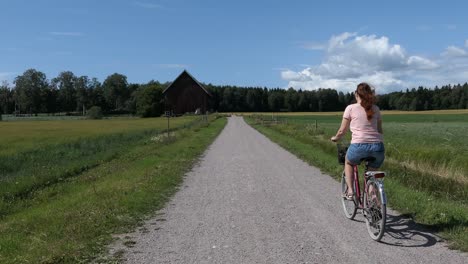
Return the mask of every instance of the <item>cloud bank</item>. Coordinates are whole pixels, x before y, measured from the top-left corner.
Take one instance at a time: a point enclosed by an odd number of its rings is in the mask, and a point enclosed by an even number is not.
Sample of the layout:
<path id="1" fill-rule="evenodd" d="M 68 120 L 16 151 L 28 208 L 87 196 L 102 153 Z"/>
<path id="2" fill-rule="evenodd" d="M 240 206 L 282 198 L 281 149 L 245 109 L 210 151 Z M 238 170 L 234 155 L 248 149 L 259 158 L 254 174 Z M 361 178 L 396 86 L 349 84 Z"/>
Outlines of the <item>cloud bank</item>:
<path id="1" fill-rule="evenodd" d="M 448 46 L 444 52 L 429 58 L 413 54 L 408 54 L 402 46 L 398 44 L 391 43 L 388 37 L 372 35 L 359 35 L 355 33 L 345 32 L 339 35 L 332 36 L 323 48 L 324 56 L 321 64 L 310 66 L 298 71 L 288 69 L 281 71 L 281 77 L 289 82 L 287 86 L 309 90 L 321 88 L 331 88 L 346 92 L 354 91 L 357 84 L 364 81 L 368 82 L 376 88 L 378 93 L 386 93 L 422 85 L 427 86 L 443 85 L 451 83 L 463 83 L 468 81 L 468 39 L 465 43 L 465 47 Z"/>

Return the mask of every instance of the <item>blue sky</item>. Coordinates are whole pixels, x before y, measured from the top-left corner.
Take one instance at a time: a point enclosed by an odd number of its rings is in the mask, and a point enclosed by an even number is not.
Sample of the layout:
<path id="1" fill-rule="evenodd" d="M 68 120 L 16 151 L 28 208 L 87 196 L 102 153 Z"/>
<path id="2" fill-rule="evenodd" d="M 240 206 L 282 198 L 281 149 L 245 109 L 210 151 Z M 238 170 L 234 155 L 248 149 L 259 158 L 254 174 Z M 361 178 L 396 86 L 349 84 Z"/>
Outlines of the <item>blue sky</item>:
<path id="1" fill-rule="evenodd" d="M 50 80 L 66 69 L 78 75 L 96 77 L 101 81 L 114 72 L 125 74 L 130 82 L 144 83 L 150 80 L 171 81 L 185 68 L 204 83 L 275 87 L 292 87 L 311 90 L 320 87 L 329 87 L 344 91 L 354 90 L 357 82 L 368 81 L 381 93 L 422 85 L 431 86 L 468 81 L 468 20 L 466 16 L 468 4 L 461 1 L 423 1 L 416 3 L 409 1 L 253 1 L 238 0 L 234 1 L 134 0 L 97 1 L 45 0 L 0 0 L 0 80 L 12 82 L 15 77 L 31 67 L 44 72 Z"/>

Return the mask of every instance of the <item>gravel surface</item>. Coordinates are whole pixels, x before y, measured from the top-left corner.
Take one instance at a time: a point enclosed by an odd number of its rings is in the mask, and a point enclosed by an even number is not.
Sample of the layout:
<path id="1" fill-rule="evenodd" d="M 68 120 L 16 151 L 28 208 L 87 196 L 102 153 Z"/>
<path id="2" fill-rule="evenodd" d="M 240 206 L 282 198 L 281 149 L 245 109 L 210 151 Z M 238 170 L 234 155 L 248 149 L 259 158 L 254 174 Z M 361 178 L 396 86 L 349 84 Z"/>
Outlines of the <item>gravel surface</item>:
<path id="1" fill-rule="evenodd" d="M 111 254 L 120 254 L 126 263 L 393 263 L 468 263 L 468 254 L 449 250 L 439 237 L 424 230 L 396 212 L 389 210 L 388 229 L 380 243 L 372 241 L 368 235 L 362 216 L 358 215 L 355 222 L 344 218 L 339 197 L 340 187 L 336 181 L 292 155 L 247 125 L 241 117 L 231 117 L 225 129 L 205 153 L 201 160 L 186 177 L 184 184 L 168 205 L 136 232 L 123 235 L 111 249 Z"/>

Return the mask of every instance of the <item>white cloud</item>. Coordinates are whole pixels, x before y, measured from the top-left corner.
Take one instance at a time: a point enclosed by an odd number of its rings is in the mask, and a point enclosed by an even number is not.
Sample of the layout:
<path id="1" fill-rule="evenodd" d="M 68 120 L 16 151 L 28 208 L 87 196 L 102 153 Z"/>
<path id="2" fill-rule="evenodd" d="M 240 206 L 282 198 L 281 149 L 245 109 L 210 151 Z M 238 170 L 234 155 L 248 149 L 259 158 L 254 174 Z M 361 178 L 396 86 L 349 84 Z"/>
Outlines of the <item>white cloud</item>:
<path id="1" fill-rule="evenodd" d="M 309 90 L 315 90 L 321 88 L 330 88 L 345 92 L 351 92 L 355 90 L 357 85 L 358 84 L 364 81 L 368 82 L 378 88 L 379 93 L 387 93 L 392 91 L 391 87 L 401 87 L 405 85 L 403 81 L 396 78 L 389 72 L 376 72 L 372 74 L 367 74 L 360 76 L 357 78 L 323 78 L 323 76 L 317 75 L 311 72 L 309 68 L 299 73 L 291 71 L 281 73 L 283 78 L 289 80 L 289 87 L 299 88 Z"/>
<path id="2" fill-rule="evenodd" d="M 48 33 L 51 35 L 56 36 L 60 36 L 75 37 L 79 37 L 84 36 L 84 33 L 80 32 L 63 32 L 53 31 Z"/>
<path id="3" fill-rule="evenodd" d="M 464 49 L 454 46 L 450 46 L 446 48 L 446 49 L 442 54 L 443 56 L 452 57 L 460 57 L 468 55 L 468 54 Z"/>
<path id="4" fill-rule="evenodd" d="M 312 42 L 302 42 L 301 45 L 302 48 L 309 50 L 322 50 L 326 49 L 327 46 L 326 43 Z"/>
<path id="5" fill-rule="evenodd" d="M 410 56 L 408 59 L 407 63 L 411 68 L 425 70 L 435 69 L 436 68 L 440 66 L 436 63 L 425 58 L 417 56 Z"/>
<path id="6" fill-rule="evenodd" d="M 306 67 L 298 71 L 288 69 L 281 72 L 281 77 L 289 82 L 288 87 L 292 87 L 311 90 L 321 88 L 331 88 L 346 92 L 353 91 L 358 83 L 365 81 L 375 86 L 377 93 L 385 93 L 421 85 L 430 86 L 461 82 L 466 82 L 467 76 L 459 73 L 468 71 L 468 52 L 461 48 L 451 46 L 439 56 L 426 57 L 408 54 L 401 45 L 392 43 L 387 36 L 365 35 L 346 32 L 331 37 L 324 52 L 323 61 L 319 64 Z"/>

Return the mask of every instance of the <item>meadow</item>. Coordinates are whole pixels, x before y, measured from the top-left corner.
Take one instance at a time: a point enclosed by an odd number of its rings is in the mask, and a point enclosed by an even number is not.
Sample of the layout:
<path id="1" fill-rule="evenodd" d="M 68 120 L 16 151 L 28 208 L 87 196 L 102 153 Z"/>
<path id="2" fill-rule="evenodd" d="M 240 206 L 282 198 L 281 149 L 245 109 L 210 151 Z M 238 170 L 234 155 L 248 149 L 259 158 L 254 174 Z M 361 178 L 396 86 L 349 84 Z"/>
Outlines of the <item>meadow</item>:
<path id="1" fill-rule="evenodd" d="M 98 120 L 92 120 L 67 118 L 63 120 L 38 120 L 12 121 L 6 121 L 0 122 L 0 155 L 12 154 L 24 151 L 30 149 L 35 149 L 51 145 L 57 145 L 82 138 L 90 138 L 112 134 L 133 132 L 151 129 L 156 130 L 162 130 L 167 128 L 167 122 L 166 118 L 149 118 L 145 119 L 137 118 L 117 118 Z M 170 127 L 176 128 L 182 125 L 187 124 L 195 119 L 195 117 L 188 116 L 172 119 L 170 121 Z"/>
<path id="2" fill-rule="evenodd" d="M 468 183 L 468 143 L 466 135 L 468 128 L 468 111 L 432 111 L 422 112 L 418 114 L 412 113 L 391 112 L 387 111 L 382 113 L 387 159 L 392 162 L 397 162 L 411 168 L 437 175 L 441 177 L 453 179 L 462 183 Z M 286 122 L 293 126 L 296 130 L 319 135 L 323 135 L 323 140 L 328 141 L 328 138 L 335 134 L 340 124 L 342 113 L 312 114 L 306 115 L 274 115 L 273 119 L 282 122 Z M 271 120 L 271 115 L 262 115 L 262 119 Z M 347 132 L 347 140 L 350 141 L 350 132 Z"/>
<path id="3" fill-rule="evenodd" d="M 466 134 L 468 127 L 468 113 L 465 109 L 461 111 L 431 111 L 418 113 L 382 112 L 384 136 L 386 151 L 386 160 L 382 169 L 389 172 L 386 183 L 389 194 L 389 200 L 390 206 L 412 216 L 417 221 L 422 224 L 441 232 L 445 237 L 451 239 L 453 247 L 468 251 L 468 145 Z M 285 114 L 272 115 L 268 114 L 256 114 L 250 115 L 249 121 L 253 126 L 276 142 L 303 159 L 336 177 L 340 174 L 342 167 L 338 164 L 336 156 L 336 145 L 329 140 L 336 132 L 339 127 L 342 117 L 342 113 L 308 113 L 307 115 Z M 348 131 L 347 137 L 348 143 L 351 136 Z"/>
<path id="4" fill-rule="evenodd" d="M 171 136 L 166 136 L 167 118 L 141 119 L 37 121 L 0 122 L 0 173 L 0 263 L 45 262 L 76 262 L 96 258 L 111 239 L 111 235 L 134 227 L 149 213 L 162 206 L 176 189 L 184 173 L 196 158 L 216 136 L 225 124 L 225 119 L 212 116 L 207 121 L 196 117 L 171 118 Z"/>

